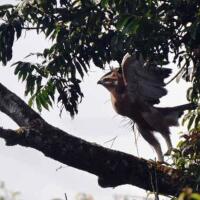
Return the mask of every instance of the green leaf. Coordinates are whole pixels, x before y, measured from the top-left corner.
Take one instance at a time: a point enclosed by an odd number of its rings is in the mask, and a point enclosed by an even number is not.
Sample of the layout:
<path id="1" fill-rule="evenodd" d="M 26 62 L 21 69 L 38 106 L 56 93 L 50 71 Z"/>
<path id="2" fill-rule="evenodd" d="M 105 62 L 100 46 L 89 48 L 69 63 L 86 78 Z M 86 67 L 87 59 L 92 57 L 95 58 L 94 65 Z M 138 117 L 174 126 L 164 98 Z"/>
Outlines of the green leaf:
<path id="1" fill-rule="evenodd" d="M 200 119 L 200 115 L 198 114 L 195 119 L 194 126 L 194 128 L 198 128 L 199 126 Z"/>
<path id="2" fill-rule="evenodd" d="M 193 87 L 189 87 L 191 88 L 188 88 L 186 96 L 188 101 L 191 101 L 192 99 L 192 97 Z"/>
<path id="3" fill-rule="evenodd" d="M 21 35 L 22 31 L 22 27 L 20 22 L 18 21 L 14 21 L 13 25 L 15 29 L 17 38 L 18 40 Z"/>
<path id="4" fill-rule="evenodd" d="M 123 29 L 123 32 L 126 33 L 130 33 L 135 34 L 137 31 L 140 25 L 139 22 L 141 21 L 138 19 L 131 19 Z"/>
<path id="5" fill-rule="evenodd" d="M 77 58 L 79 63 L 86 73 L 88 72 L 88 70 L 86 64 L 80 59 L 82 58 L 77 57 L 79 58 Z"/>
<path id="6" fill-rule="evenodd" d="M 47 110 L 49 110 L 47 98 L 45 94 L 43 93 L 39 93 L 39 95 L 37 96 L 42 106 Z"/>
<path id="7" fill-rule="evenodd" d="M 37 95 L 36 98 L 36 105 L 39 112 L 43 111 L 42 110 L 42 108 L 40 100 Z"/>
<path id="8" fill-rule="evenodd" d="M 196 193 L 192 193 L 191 196 L 191 200 L 200 200 L 200 194 Z"/>
<path id="9" fill-rule="evenodd" d="M 105 7 L 108 5 L 109 0 L 101 0 L 101 4 L 104 8 Z"/>
<path id="10" fill-rule="evenodd" d="M 184 117 L 182 121 L 182 125 L 186 124 L 185 123 L 191 116 L 192 115 L 191 112 L 188 112 L 188 113 L 184 115 Z"/>
<path id="11" fill-rule="evenodd" d="M 82 79 L 84 76 L 84 74 L 81 66 L 78 62 L 74 60 L 74 65 L 75 63 L 76 68 L 79 73 Z"/>
<path id="12" fill-rule="evenodd" d="M 33 97 L 32 95 L 28 101 L 28 104 L 31 108 L 33 105 L 34 100 L 35 102 L 35 97 L 36 97 L 34 94 Z"/>
<path id="13" fill-rule="evenodd" d="M 36 79 L 36 77 L 34 75 L 30 74 L 29 73 L 26 80 L 26 84 L 25 95 L 26 96 L 30 93 L 32 95 L 33 95 L 35 87 Z"/>
<path id="14" fill-rule="evenodd" d="M 118 30 L 125 28 L 123 27 L 127 26 L 128 22 L 132 19 L 133 19 L 133 17 L 129 15 L 124 15 L 126 16 L 122 16 L 119 20 L 116 25 L 117 29 L 120 29 Z"/>
<path id="15" fill-rule="evenodd" d="M 197 115 L 193 114 L 192 115 L 189 120 L 188 123 L 187 127 L 188 129 L 189 130 L 190 130 L 192 126 L 196 116 Z"/>

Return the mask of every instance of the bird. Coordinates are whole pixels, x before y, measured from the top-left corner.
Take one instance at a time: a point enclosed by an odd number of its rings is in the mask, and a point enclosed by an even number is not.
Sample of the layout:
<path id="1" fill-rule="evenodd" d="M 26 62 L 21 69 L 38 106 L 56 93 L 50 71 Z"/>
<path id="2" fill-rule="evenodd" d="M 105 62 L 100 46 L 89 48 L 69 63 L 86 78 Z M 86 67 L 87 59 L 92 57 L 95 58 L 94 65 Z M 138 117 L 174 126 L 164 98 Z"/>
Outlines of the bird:
<path id="1" fill-rule="evenodd" d="M 141 54 L 135 52 L 131 55 L 128 53 L 123 57 L 122 62 L 120 67 L 112 69 L 112 70 L 104 75 L 100 79 L 97 83 L 102 85 L 110 92 L 112 105 L 114 109 L 118 114 L 128 118 L 135 123 L 139 132 L 143 137 L 154 149 L 157 155 L 157 161 L 164 162 L 164 156 L 159 142 L 153 133 L 159 132 L 165 140 L 168 149 L 167 152 L 171 152 L 172 148 L 172 144 L 170 136 L 170 126 L 178 126 L 178 120 L 184 112 L 186 110 L 191 110 L 196 109 L 197 105 L 193 103 L 189 103 L 177 106 L 171 107 L 156 107 L 155 104 L 160 104 L 160 98 L 166 95 L 167 93 L 166 85 L 164 81 L 167 77 L 169 77 L 172 71 L 170 68 L 166 68 L 158 66 L 155 62 L 145 61 L 144 60 Z"/>

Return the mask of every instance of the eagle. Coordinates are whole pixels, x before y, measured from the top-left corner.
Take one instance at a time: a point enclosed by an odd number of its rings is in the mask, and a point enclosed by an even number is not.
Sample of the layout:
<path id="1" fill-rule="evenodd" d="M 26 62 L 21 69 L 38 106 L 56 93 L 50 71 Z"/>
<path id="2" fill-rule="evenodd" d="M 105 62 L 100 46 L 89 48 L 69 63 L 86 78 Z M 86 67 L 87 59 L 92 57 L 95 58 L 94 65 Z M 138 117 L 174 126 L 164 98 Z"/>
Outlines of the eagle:
<path id="1" fill-rule="evenodd" d="M 162 151 L 161 146 L 157 138 L 155 137 L 154 132 L 159 132 L 162 136 L 166 142 L 168 148 L 168 152 L 170 152 L 172 148 L 172 143 L 170 137 L 170 132 L 169 128 L 172 126 L 178 126 L 178 120 L 181 116 L 185 110 L 191 110 L 196 108 L 196 105 L 194 103 L 190 103 L 173 107 L 155 107 L 154 105 L 160 103 L 160 98 L 166 95 L 167 91 L 165 88 L 166 85 L 164 81 L 165 78 L 169 77 L 172 71 L 171 69 L 157 66 L 155 63 L 149 61 L 145 62 L 141 54 L 137 54 L 135 53 L 131 55 L 127 53 L 122 60 L 121 67 L 113 69 L 102 77 L 100 79 L 97 83 L 102 85 L 110 92 L 112 105 L 114 109 L 118 114 L 129 118 L 135 123 L 137 127 L 139 132 L 148 143 L 154 148 L 157 155 L 158 161 L 163 162 L 164 158 Z"/>

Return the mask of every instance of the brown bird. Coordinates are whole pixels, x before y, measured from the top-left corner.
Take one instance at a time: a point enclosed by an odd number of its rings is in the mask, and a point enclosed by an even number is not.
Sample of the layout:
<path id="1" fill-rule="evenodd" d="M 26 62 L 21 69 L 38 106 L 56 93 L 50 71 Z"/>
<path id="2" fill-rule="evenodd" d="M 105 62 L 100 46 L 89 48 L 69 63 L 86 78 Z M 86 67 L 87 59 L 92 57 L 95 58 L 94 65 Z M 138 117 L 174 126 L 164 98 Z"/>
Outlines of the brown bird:
<path id="1" fill-rule="evenodd" d="M 126 54 L 124 57 L 120 68 L 113 69 L 108 73 L 103 76 L 97 83 L 106 87 L 111 94 L 111 98 L 112 104 L 116 112 L 121 115 L 129 118 L 135 122 L 140 133 L 149 144 L 153 146 L 157 154 L 159 161 L 164 161 L 162 150 L 159 142 L 154 135 L 153 132 L 159 132 L 164 138 L 166 142 L 168 148 L 168 152 L 170 152 L 172 148 L 172 143 L 171 143 L 169 127 L 174 126 L 178 126 L 178 120 L 185 110 L 191 110 L 196 108 L 195 104 L 191 103 L 173 107 L 154 107 L 154 104 L 158 104 L 160 101 L 159 99 L 163 96 L 167 94 L 167 90 L 163 87 L 165 86 L 164 79 L 168 77 L 171 73 L 171 69 L 167 68 L 161 68 L 152 63 L 151 64 L 147 62 L 145 63 L 141 55 L 137 58 L 136 54 L 132 55 Z"/>

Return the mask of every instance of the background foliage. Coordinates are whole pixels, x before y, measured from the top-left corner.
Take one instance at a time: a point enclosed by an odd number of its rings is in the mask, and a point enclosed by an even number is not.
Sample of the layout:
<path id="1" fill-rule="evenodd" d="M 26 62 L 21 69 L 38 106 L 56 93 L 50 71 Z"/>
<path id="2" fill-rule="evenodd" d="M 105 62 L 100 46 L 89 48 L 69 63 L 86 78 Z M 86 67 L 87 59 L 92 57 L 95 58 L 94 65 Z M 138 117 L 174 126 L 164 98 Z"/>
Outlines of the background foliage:
<path id="1" fill-rule="evenodd" d="M 19 192 L 15 192 L 8 190 L 6 186 L 5 187 L 5 183 L 0 181 L 0 200 L 19 200 L 20 198 L 20 194 Z"/>

